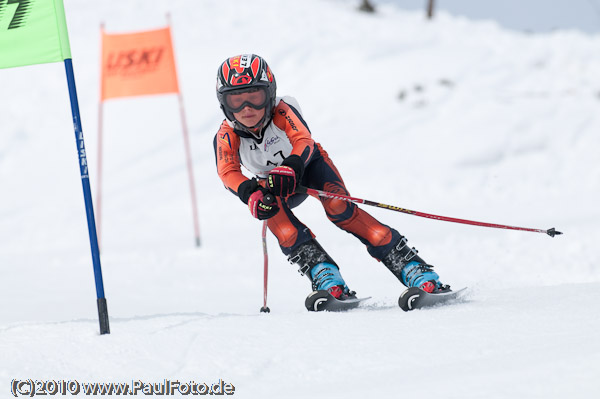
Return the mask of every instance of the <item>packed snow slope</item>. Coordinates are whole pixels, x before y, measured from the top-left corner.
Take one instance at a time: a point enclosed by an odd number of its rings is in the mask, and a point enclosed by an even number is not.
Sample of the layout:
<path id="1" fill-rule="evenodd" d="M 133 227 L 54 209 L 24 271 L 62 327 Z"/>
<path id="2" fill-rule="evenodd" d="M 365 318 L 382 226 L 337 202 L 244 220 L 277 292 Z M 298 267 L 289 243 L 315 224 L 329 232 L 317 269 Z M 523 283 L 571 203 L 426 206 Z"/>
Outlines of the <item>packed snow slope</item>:
<path id="1" fill-rule="evenodd" d="M 171 12 L 176 56 L 191 138 L 202 244 L 196 249 L 181 127 L 176 96 L 158 96 L 107 101 L 104 106 L 104 172 L 102 226 L 102 266 L 112 334 L 99 336 L 92 262 L 64 69 L 59 63 L 0 71 L 0 300 L 0 396 L 9 397 L 13 379 L 159 383 L 165 380 L 232 383 L 239 398 L 385 398 L 435 396 L 450 398 L 540 398 L 591 397 L 597 390 L 600 359 L 600 234 L 599 229 L 600 149 L 600 37 L 568 31 L 531 35 L 505 30 L 490 22 L 475 22 L 441 13 L 433 22 L 424 21 L 422 12 L 405 12 L 387 3 L 374 16 L 356 12 L 356 1 L 290 1 L 144 0 L 87 2 L 64 0 L 94 195 L 97 175 L 100 22 L 112 33 L 164 27 L 166 12 Z M 449 285 L 470 287 L 467 301 L 453 306 L 405 313 L 395 305 L 403 286 L 354 239 L 328 222 L 318 202 L 310 197 L 296 212 L 338 263 L 349 286 L 363 296 L 372 296 L 364 307 L 344 314 L 308 313 L 302 304 L 311 287 L 282 256 L 273 237 L 269 235 L 269 315 L 259 313 L 263 297 L 262 226 L 238 199 L 225 190 L 215 172 L 212 139 L 223 118 L 214 95 L 215 71 L 225 57 L 253 51 L 267 58 L 278 81 L 278 93 L 297 97 L 315 139 L 331 154 L 353 196 L 424 212 L 494 223 L 564 231 L 563 236 L 475 227 L 420 218 L 375 208 L 367 209 L 379 220 L 399 230 Z"/>

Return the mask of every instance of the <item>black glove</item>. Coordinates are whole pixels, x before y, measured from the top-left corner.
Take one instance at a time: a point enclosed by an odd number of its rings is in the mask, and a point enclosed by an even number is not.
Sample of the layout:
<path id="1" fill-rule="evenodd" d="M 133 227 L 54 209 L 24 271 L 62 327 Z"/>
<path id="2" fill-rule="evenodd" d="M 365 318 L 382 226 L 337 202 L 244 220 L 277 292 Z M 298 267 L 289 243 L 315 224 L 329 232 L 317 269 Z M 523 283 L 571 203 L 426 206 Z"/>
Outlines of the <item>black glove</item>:
<path id="1" fill-rule="evenodd" d="M 275 198 L 269 191 L 261 187 L 257 187 L 259 188 L 251 194 L 248 201 L 248 206 L 252 215 L 256 218 L 260 220 L 268 219 L 276 215 L 279 211 L 279 207 Z"/>
<path id="2" fill-rule="evenodd" d="M 289 157 L 285 158 L 281 165 L 271 170 L 267 179 L 267 186 L 273 194 L 277 196 L 286 197 L 294 193 L 295 189 L 301 178 L 304 170 L 304 164 L 300 157 L 296 155 L 290 155 Z"/>
<path id="3" fill-rule="evenodd" d="M 275 215 L 279 211 L 279 207 L 272 193 L 260 186 L 256 178 L 246 180 L 240 184 L 237 190 L 237 193 L 241 201 L 247 204 L 253 216 L 260 220 L 267 219 Z"/>

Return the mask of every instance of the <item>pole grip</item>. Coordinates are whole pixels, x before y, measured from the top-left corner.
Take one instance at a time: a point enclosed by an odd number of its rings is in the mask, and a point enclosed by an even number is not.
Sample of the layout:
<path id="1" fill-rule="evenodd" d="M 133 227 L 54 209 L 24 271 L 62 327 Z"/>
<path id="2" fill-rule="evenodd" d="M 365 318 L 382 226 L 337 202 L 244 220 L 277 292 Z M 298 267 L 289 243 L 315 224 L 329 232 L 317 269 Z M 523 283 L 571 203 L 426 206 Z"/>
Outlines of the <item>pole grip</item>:
<path id="1" fill-rule="evenodd" d="M 267 193 L 263 198 L 263 203 L 267 205 L 269 205 L 275 202 L 276 200 L 275 196 L 273 194 L 269 193 Z"/>

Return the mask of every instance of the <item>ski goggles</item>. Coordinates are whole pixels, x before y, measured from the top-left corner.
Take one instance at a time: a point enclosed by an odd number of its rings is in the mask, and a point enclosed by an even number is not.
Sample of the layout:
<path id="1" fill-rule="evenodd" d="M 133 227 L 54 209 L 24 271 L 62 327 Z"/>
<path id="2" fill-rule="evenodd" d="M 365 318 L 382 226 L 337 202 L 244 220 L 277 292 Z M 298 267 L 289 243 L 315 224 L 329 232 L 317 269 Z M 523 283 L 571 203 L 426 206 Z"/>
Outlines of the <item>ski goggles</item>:
<path id="1" fill-rule="evenodd" d="M 227 108 L 227 110 L 233 113 L 237 113 L 247 106 L 258 110 L 264 108 L 268 102 L 268 95 L 266 87 L 254 87 L 256 88 L 232 91 L 223 94 L 224 104 Z"/>

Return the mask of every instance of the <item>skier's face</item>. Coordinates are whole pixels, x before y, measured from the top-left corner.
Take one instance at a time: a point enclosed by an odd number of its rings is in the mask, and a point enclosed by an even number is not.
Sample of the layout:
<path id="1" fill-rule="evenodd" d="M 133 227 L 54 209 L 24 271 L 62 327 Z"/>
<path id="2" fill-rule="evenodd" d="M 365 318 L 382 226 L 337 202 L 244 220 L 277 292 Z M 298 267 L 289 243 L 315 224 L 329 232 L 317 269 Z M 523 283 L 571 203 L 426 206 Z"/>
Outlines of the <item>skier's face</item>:
<path id="1" fill-rule="evenodd" d="M 251 87 L 253 88 L 230 92 L 224 94 L 224 106 L 228 111 L 232 112 L 237 122 L 241 123 L 248 128 L 252 128 L 260 122 L 265 114 L 265 110 L 268 103 L 268 95 L 266 87 Z"/>
<path id="2" fill-rule="evenodd" d="M 250 128 L 258 124 L 261 120 L 265 114 L 265 108 L 255 109 L 249 106 L 246 106 L 239 112 L 233 114 L 236 120 L 237 121 L 245 126 Z"/>

